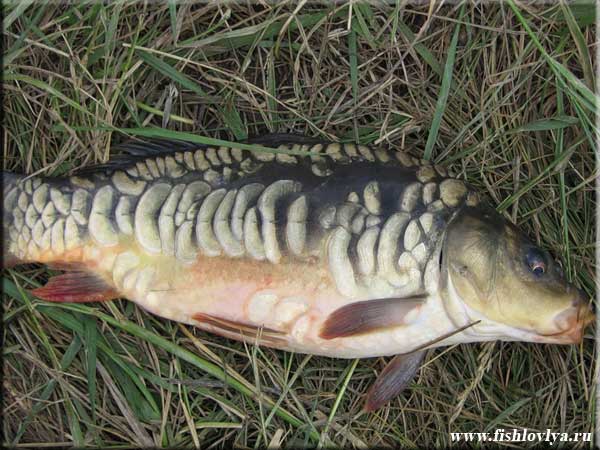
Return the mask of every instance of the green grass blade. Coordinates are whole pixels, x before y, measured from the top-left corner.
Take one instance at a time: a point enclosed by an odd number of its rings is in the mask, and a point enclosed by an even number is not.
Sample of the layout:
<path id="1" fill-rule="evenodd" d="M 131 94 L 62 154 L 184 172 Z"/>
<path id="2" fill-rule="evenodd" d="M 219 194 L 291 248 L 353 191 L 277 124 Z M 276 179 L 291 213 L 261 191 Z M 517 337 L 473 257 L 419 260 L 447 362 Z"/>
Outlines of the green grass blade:
<path id="1" fill-rule="evenodd" d="M 176 140 L 183 140 L 196 143 L 202 145 L 234 147 L 251 151 L 262 152 L 282 153 L 293 155 L 308 156 L 313 153 L 299 150 L 289 150 L 277 149 L 255 144 L 249 144 L 241 142 L 235 142 L 219 139 L 211 138 L 191 133 L 177 131 L 158 128 L 127 128 L 105 127 L 71 127 L 75 130 L 81 131 L 100 130 L 109 130 L 124 133 L 129 135 L 153 138 L 160 138 Z M 57 126 L 57 130 L 62 129 Z"/>
<path id="2" fill-rule="evenodd" d="M 19 0 L 21 1 L 7 2 L 11 5 L 14 5 L 14 7 L 10 13 L 4 17 L 3 22 L 3 29 L 6 30 L 11 26 L 13 22 L 19 18 L 32 3 L 34 3 L 34 0 Z"/>
<path id="3" fill-rule="evenodd" d="M 532 400 L 531 397 L 526 397 L 511 405 L 500 413 L 494 420 L 487 424 L 487 425 L 483 431 L 488 432 L 493 429 L 501 423 L 505 423 L 504 420 Z"/>
<path id="4" fill-rule="evenodd" d="M 243 141 L 248 138 L 248 134 L 244 123 L 232 99 L 226 102 L 224 107 L 220 109 L 222 115 L 225 123 L 229 126 L 228 127 L 237 140 Z"/>
<path id="5" fill-rule="evenodd" d="M 569 5 L 564 0 L 560 0 L 560 5 L 568 26 L 570 32 L 576 45 L 580 57 L 579 60 L 581 62 L 583 71 L 587 86 L 591 89 L 593 89 L 595 85 L 594 76 L 590 55 L 583 35 L 577 23 Z"/>
<path id="6" fill-rule="evenodd" d="M 168 0 L 168 4 L 170 23 L 173 40 L 173 44 L 177 46 L 177 0 Z"/>
<path id="7" fill-rule="evenodd" d="M 351 84 L 352 88 L 353 102 L 355 106 L 358 102 L 358 77 L 357 44 L 356 31 L 353 29 L 351 29 L 348 34 L 349 57 L 350 73 Z"/>
<path id="8" fill-rule="evenodd" d="M 599 132 L 599 129 L 589 116 L 589 112 L 583 110 L 582 105 L 574 101 L 573 106 L 579 119 L 579 122 L 584 133 L 590 145 L 590 148 L 596 148 L 596 140 L 595 136 L 598 136 Z"/>
<path id="9" fill-rule="evenodd" d="M 158 109 L 144 103 L 140 101 L 136 101 L 136 106 L 142 110 L 158 116 L 163 118 L 164 112 Z M 182 123 L 189 125 L 194 125 L 195 122 L 191 119 L 179 116 L 171 113 L 169 117 L 170 120 Z"/>
<path id="10" fill-rule="evenodd" d="M 197 94 L 202 97 L 207 97 L 206 92 L 195 82 L 175 69 L 173 66 L 147 52 L 138 49 L 140 57 L 149 65 L 164 75 L 168 77 L 185 88 Z M 243 140 L 247 138 L 247 134 L 245 130 L 239 114 L 233 105 L 230 105 L 224 109 L 221 105 L 217 105 L 217 107 L 223 117 L 224 121 L 228 126 L 230 130 L 238 140 Z"/>
<path id="11" fill-rule="evenodd" d="M 181 43 L 181 46 L 199 48 L 203 48 L 205 56 L 210 56 L 222 53 L 239 48 L 252 45 L 257 35 L 262 35 L 262 40 L 269 40 L 278 36 L 286 20 L 280 20 L 278 21 L 270 21 L 263 23 L 221 33 L 215 33 L 211 36 L 200 40 L 187 40 Z M 298 23 L 304 27 L 312 27 L 326 17 L 329 13 L 329 10 L 324 12 L 317 12 L 296 17 L 288 26 L 288 31 L 293 31 L 298 29 Z M 346 12 L 341 9 L 335 15 L 335 17 L 343 16 Z"/>
<path id="12" fill-rule="evenodd" d="M 569 237 L 569 224 L 567 204 L 566 194 L 565 175 L 564 169 L 561 169 L 559 176 L 559 187 L 561 202 L 561 223 L 564 252 L 566 256 L 566 270 L 564 271 L 568 280 L 571 281 L 572 274 L 571 271 L 570 250 Z M 556 131 L 555 154 L 558 158 L 564 151 L 564 129 L 560 129 Z M 564 114 L 564 107 L 563 92 L 559 85 L 557 88 L 557 110 L 558 114 Z M 557 84 L 561 84 L 560 83 L 557 79 Z"/>
<path id="13" fill-rule="evenodd" d="M 406 37 L 407 41 L 412 44 L 415 50 L 431 68 L 435 73 L 441 77 L 444 75 L 444 70 L 441 65 L 436 58 L 431 52 L 424 44 L 420 43 L 415 43 L 416 37 L 410 28 L 404 23 L 399 19 L 397 23 L 398 28 L 402 34 Z"/>
<path id="14" fill-rule="evenodd" d="M 287 394 L 296 381 L 301 375 L 305 366 L 311 359 L 313 355 L 306 355 L 300 364 L 297 368 L 295 373 L 292 377 L 289 382 L 284 384 L 284 387 L 279 398 L 276 403 L 276 406 L 279 406 L 284 399 Z M 275 414 L 276 409 L 272 409 L 265 421 L 265 426 L 269 426 Z"/>
<path id="15" fill-rule="evenodd" d="M 105 52 L 105 56 L 107 63 L 112 58 L 117 40 L 115 37 L 122 7 L 123 3 L 118 1 L 107 5 L 112 7 L 111 11 L 107 14 L 110 16 L 110 21 L 109 21 L 105 36 L 105 42 L 104 46 Z"/>
<path id="16" fill-rule="evenodd" d="M 169 64 L 147 52 L 137 49 L 141 59 L 156 70 L 169 78 L 183 87 L 197 94 L 202 97 L 207 97 L 206 92 L 196 83 Z"/>
<path id="17" fill-rule="evenodd" d="M 225 24 L 231 16 L 231 11 L 225 11 L 225 13 L 219 17 L 219 20 L 215 23 L 210 23 L 208 27 L 202 30 L 201 34 L 194 34 L 194 36 L 187 38 L 182 41 L 178 41 L 178 47 L 187 47 L 196 45 L 197 42 L 201 40 L 203 36 L 209 36 L 213 34 L 222 34 L 217 31 Z"/>
<path id="18" fill-rule="evenodd" d="M 78 103 L 67 97 L 58 90 L 50 85 L 42 81 L 26 75 L 9 73 L 4 73 L 4 81 L 20 81 L 31 85 L 57 98 L 87 116 L 94 117 L 92 113 Z"/>
<path id="19" fill-rule="evenodd" d="M 214 390 L 202 387 L 196 380 L 181 380 L 181 382 L 188 382 L 193 390 L 197 393 L 213 400 L 218 403 L 226 410 L 241 418 L 245 418 L 245 415 L 239 406 L 222 396 L 214 392 Z M 131 364 L 127 369 L 136 374 L 141 378 L 159 386 L 163 389 L 173 393 L 178 393 L 179 382 L 162 378 L 154 374 L 149 371 Z M 146 395 L 146 392 L 140 388 L 139 384 L 136 384 L 148 402 L 157 412 L 159 408 L 153 397 Z M 123 362 L 117 357 L 112 360 L 126 371 L 123 366 Z M 107 355 L 117 355 L 108 348 Z M 135 378 L 130 376 L 135 383 Z M 276 408 L 272 410 L 274 415 Z"/>
<path id="20" fill-rule="evenodd" d="M 447 56 L 440 90 L 437 101 L 436 107 L 426 143 L 424 154 L 423 158 L 427 160 L 431 159 L 432 154 L 446 106 L 452 81 L 452 77 L 457 48 L 458 39 L 460 30 L 460 21 L 455 28 L 448 52 Z M 462 6 L 460 15 L 461 19 L 464 12 L 464 5 Z"/>
<path id="21" fill-rule="evenodd" d="M 373 36 L 370 31 L 369 26 L 366 21 L 361 10 L 363 10 L 363 7 L 368 7 L 368 4 L 362 4 L 356 3 L 353 7 L 353 16 L 357 19 L 356 22 L 357 24 L 355 29 L 355 23 L 353 19 L 352 24 L 352 29 L 361 34 L 365 39 L 369 45 L 373 50 L 377 50 L 378 47 Z"/>
<path id="22" fill-rule="evenodd" d="M 21 32 L 19 36 L 9 50 L 7 50 L 3 56 L 2 61 L 3 68 L 8 67 L 14 59 L 18 57 L 27 47 L 23 44 L 30 31 L 39 32 L 38 24 L 45 13 L 47 5 L 42 3 L 43 4 L 38 5 L 36 15 L 30 20 L 24 15 L 23 19 L 27 25 L 27 28 Z"/>
<path id="23" fill-rule="evenodd" d="M 278 107 L 275 99 L 277 95 L 277 82 L 275 72 L 275 61 L 274 63 L 275 56 L 273 50 L 270 50 L 267 56 L 267 88 L 270 95 L 267 97 L 268 113 L 269 122 L 267 125 L 272 132 L 276 128 L 275 125 L 279 120 Z"/>
<path id="24" fill-rule="evenodd" d="M 68 419 L 68 423 L 70 431 L 72 435 L 75 446 L 80 448 L 84 446 L 85 439 L 81 427 L 81 425 L 74 406 L 75 401 L 79 402 L 75 399 L 65 403 L 65 408 Z"/>
<path id="25" fill-rule="evenodd" d="M 62 371 L 67 370 L 80 348 L 85 344 L 87 368 L 88 393 L 90 400 L 90 408 L 92 412 L 91 421 L 95 415 L 96 381 L 96 350 L 92 348 L 92 352 L 90 352 L 91 343 L 95 343 L 97 348 L 102 351 L 100 355 L 105 363 L 112 368 L 118 367 L 118 372 L 111 370 L 111 374 L 116 378 L 120 386 L 126 386 L 122 390 L 130 405 L 140 418 L 150 421 L 159 419 L 158 406 L 152 396 L 131 369 L 108 345 L 97 332 L 95 317 L 77 314 L 79 318 L 67 311 L 49 310 L 46 314 L 75 333 L 73 341 L 63 356 L 60 365 Z M 37 413 L 45 406 L 42 402 L 48 399 L 56 386 L 56 380 L 52 380 L 46 387 L 40 397 L 40 404 L 34 407 L 31 414 Z M 17 288 L 11 281 L 4 279 L 3 286 L 4 292 L 14 298 L 18 298 L 19 293 Z M 21 427 L 25 430 L 25 426 L 31 419 L 27 419 Z M 91 366 L 94 371 L 90 374 Z M 83 340 L 78 337 L 82 336 Z"/>
<path id="26" fill-rule="evenodd" d="M 113 351 L 109 344 L 100 342 L 99 344 L 99 348 L 106 357 L 111 359 L 111 363 L 118 367 L 129 380 L 129 384 L 134 387 L 131 389 L 136 389 L 136 393 L 131 394 L 136 396 L 138 390 L 143 397 L 144 401 L 148 408 L 144 406 L 143 410 L 151 411 L 151 416 L 154 417 L 158 416 L 159 412 L 159 407 L 153 396 L 139 377 L 140 375 L 139 371 L 145 372 L 133 364 L 127 362 L 121 357 Z M 127 389 L 125 393 L 126 397 L 128 394 Z"/>
<path id="27" fill-rule="evenodd" d="M 360 360 L 358 359 L 354 359 L 345 372 L 345 376 L 344 376 L 339 389 L 333 405 L 330 411 L 326 425 L 321 435 L 319 443 L 318 448 L 322 447 L 325 439 L 326 439 L 329 428 L 334 419 L 342 399 L 343 399 L 345 393 L 348 385 Z"/>
<path id="28" fill-rule="evenodd" d="M 586 27 L 596 23 L 596 6 L 595 2 L 583 0 L 583 1 L 570 2 L 569 7 L 570 12 L 578 26 Z M 562 9 L 559 9 L 555 15 L 554 13 L 554 20 L 563 22 L 568 20 L 565 15 Z M 549 17 L 549 14 L 541 14 L 545 17 Z"/>
<path id="29" fill-rule="evenodd" d="M 580 123 L 579 118 L 565 115 L 558 115 L 552 118 L 542 119 L 534 121 L 507 132 L 507 134 L 525 131 L 544 131 L 564 129 Z"/>
<path id="30" fill-rule="evenodd" d="M 143 396 L 131 377 L 126 374 L 123 369 L 112 360 L 105 356 L 100 359 L 107 370 L 114 379 L 115 383 L 127 401 L 128 404 L 139 420 L 149 422 L 160 420 L 160 414 L 158 410 L 149 403 L 147 399 Z"/>
<path id="31" fill-rule="evenodd" d="M 92 414 L 92 420 L 94 420 L 96 412 L 96 372 L 97 350 L 97 342 L 98 338 L 96 320 L 92 317 L 83 317 L 82 321 L 84 330 L 83 335 L 83 341 L 85 349 L 86 361 L 86 372 L 87 378 L 88 392 L 90 403 L 90 407 Z"/>

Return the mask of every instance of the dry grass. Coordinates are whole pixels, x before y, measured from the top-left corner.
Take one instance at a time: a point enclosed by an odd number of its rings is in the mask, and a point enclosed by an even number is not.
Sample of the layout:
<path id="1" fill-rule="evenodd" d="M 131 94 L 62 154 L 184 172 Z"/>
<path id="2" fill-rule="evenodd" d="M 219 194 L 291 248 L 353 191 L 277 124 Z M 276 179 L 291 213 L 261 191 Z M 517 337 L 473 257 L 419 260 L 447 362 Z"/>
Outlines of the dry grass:
<path id="1" fill-rule="evenodd" d="M 289 131 L 406 149 L 417 156 L 431 150 L 433 159 L 449 164 L 490 196 L 508 216 L 562 260 L 569 276 L 593 296 L 595 263 L 594 180 L 598 175 L 591 143 L 595 131 L 593 106 L 594 4 L 570 6 L 518 4 L 519 17 L 508 2 L 473 6 L 392 4 L 332 5 L 284 3 L 274 5 L 159 3 L 100 4 L 94 1 L 87 4 L 13 4 L 4 10 L 4 169 L 56 176 L 109 157 L 110 142 L 122 139 L 121 128 L 160 127 L 230 140 L 272 131 Z M 101 446 L 107 448 L 130 445 L 226 447 L 303 446 L 448 446 L 451 431 L 481 431 L 527 427 L 537 431 L 590 432 L 594 422 L 594 348 L 591 330 L 581 346 L 563 347 L 517 343 L 467 345 L 432 351 L 418 378 L 405 394 L 375 414 L 361 414 L 362 395 L 384 365 L 383 359 L 348 361 L 291 354 L 225 340 L 149 315 L 126 301 L 77 307 L 49 306 L 24 294 L 23 289 L 42 283 L 50 271 L 36 265 L 3 272 L 4 331 L 3 429 L 5 444 Z M 207 361 L 229 370 L 229 385 L 206 372 Z M 297 419 L 271 415 L 266 395 Z M 452 68 L 443 75 L 450 54 L 456 57 Z M 438 101 L 447 88 L 447 102 Z"/>

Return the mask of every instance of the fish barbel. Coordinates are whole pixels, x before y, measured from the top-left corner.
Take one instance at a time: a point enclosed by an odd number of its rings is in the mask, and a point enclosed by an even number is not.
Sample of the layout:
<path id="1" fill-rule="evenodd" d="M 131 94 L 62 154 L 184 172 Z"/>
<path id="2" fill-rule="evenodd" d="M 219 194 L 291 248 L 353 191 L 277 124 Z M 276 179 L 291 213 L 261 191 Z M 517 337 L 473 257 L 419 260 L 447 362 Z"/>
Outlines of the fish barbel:
<path id="1" fill-rule="evenodd" d="M 543 343 L 577 343 L 593 315 L 583 294 L 565 281 L 559 265 L 481 200 L 476 192 L 463 181 L 449 177 L 445 169 L 402 153 L 360 145 L 331 143 L 290 135 L 270 135 L 253 142 L 277 148 L 278 152 L 253 152 L 235 147 L 211 147 L 179 141 L 136 142 L 122 145 L 120 157 L 67 178 L 28 178 L 4 173 L 4 266 L 28 262 L 46 263 L 66 269 L 66 273 L 50 279 L 46 285 L 32 292 L 41 299 L 59 302 L 104 301 L 124 296 L 154 314 L 225 336 L 285 350 L 344 358 L 357 358 L 396 355 L 368 394 L 367 409 L 375 409 L 402 389 L 418 369 L 424 349 L 452 344 L 496 340 L 516 340 Z"/>

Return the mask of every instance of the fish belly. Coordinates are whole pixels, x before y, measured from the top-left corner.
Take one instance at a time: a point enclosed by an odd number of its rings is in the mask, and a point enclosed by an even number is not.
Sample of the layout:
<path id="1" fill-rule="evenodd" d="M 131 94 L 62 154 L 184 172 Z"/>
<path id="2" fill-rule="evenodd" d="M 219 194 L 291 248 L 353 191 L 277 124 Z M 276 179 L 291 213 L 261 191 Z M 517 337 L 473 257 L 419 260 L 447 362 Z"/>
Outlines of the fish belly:
<path id="1" fill-rule="evenodd" d="M 155 258 L 151 260 L 134 248 L 122 247 L 115 257 L 113 252 L 95 253 L 98 263 L 88 262 L 90 269 L 110 279 L 111 275 L 106 271 L 112 262 L 112 281 L 122 296 L 133 301 L 148 311 L 161 317 L 196 326 L 207 331 L 229 338 L 286 350 L 334 357 L 349 358 L 389 355 L 410 351 L 442 334 L 451 327 L 438 297 L 432 295 L 410 324 L 348 338 L 328 340 L 319 336 L 324 322 L 334 311 L 358 300 L 348 298 L 339 293 L 325 264 L 289 262 L 274 265 L 269 263 L 219 257 L 200 257 L 193 264 L 182 265 L 172 258 Z"/>

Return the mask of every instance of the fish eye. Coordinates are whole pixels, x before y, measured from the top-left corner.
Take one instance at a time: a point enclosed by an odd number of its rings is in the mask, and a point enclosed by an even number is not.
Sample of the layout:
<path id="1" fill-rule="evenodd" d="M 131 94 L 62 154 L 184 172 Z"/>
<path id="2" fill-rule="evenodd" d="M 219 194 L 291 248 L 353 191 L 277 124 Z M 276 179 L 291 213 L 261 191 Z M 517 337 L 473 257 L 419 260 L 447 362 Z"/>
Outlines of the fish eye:
<path id="1" fill-rule="evenodd" d="M 532 248 L 527 251 L 526 257 L 526 263 L 530 270 L 534 275 L 539 276 L 543 275 L 546 271 L 546 263 L 544 255 L 538 248 Z"/>

